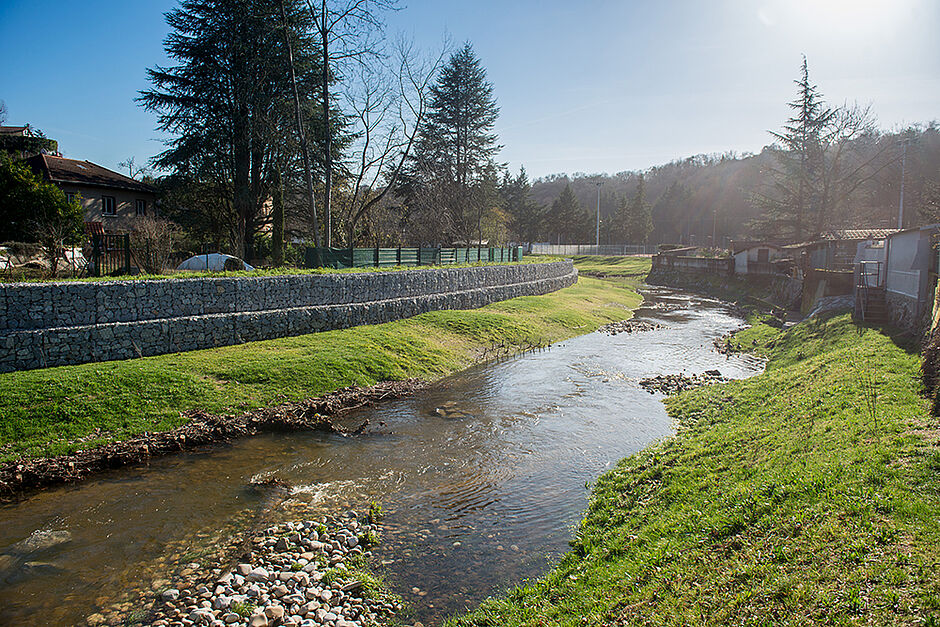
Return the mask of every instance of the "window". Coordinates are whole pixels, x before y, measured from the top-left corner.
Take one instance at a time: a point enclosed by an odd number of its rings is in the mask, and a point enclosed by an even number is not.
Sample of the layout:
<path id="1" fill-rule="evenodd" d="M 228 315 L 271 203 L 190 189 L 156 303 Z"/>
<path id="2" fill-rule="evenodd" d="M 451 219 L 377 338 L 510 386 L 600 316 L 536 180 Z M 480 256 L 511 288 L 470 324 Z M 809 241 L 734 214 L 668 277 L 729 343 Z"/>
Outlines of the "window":
<path id="1" fill-rule="evenodd" d="M 758 249 L 757 261 L 761 263 L 767 263 L 769 260 L 769 249 Z"/>
<path id="2" fill-rule="evenodd" d="M 68 203 L 70 204 L 75 200 L 76 194 L 73 192 L 65 192 L 65 195 Z"/>
<path id="3" fill-rule="evenodd" d="M 135 205 L 136 203 L 136 216 L 146 216 L 147 203 L 146 200 L 141 199 L 137 199 Z"/>
<path id="4" fill-rule="evenodd" d="M 116 215 L 116 207 L 115 198 L 111 196 L 102 196 L 102 215 L 107 216 L 112 216 Z"/>

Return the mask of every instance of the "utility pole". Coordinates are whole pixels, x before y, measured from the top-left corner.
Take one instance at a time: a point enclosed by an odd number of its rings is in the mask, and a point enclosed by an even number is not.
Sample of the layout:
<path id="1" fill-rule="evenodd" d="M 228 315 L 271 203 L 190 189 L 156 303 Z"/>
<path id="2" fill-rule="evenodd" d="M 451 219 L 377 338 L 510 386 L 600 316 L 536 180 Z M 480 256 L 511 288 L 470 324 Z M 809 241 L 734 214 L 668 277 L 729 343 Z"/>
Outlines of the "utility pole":
<path id="1" fill-rule="evenodd" d="M 595 254 L 599 254 L 599 224 L 600 220 L 599 216 L 600 204 L 600 188 L 603 183 L 602 181 L 595 181 L 595 183 L 597 190 L 596 217 L 595 245 L 596 247 Z"/>
<path id="2" fill-rule="evenodd" d="M 904 193 L 905 164 L 907 148 L 910 142 L 910 139 L 906 139 L 902 141 L 903 150 L 902 155 L 902 162 L 900 188 L 899 209 L 897 229 L 903 229 Z"/>

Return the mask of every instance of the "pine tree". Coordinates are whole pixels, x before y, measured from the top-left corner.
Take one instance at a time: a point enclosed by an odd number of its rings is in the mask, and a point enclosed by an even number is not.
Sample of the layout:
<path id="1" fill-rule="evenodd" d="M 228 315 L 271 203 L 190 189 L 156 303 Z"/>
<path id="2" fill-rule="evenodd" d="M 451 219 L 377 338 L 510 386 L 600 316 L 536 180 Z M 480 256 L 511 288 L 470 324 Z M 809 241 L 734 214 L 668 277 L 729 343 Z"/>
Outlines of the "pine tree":
<path id="1" fill-rule="evenodd" d="M 486 80 L 486 72 L 468 42 L 450 57 L 431 89 L 429 109 L 415 148 L 415 154 L 404 186 L 410 204 L 423 206 L 425 213 L 443 211 L 447 218 L 447 229 L 457 238 L 467 241 L 480 236 L 483 216 L 491 199 L 491 190 L 484 189 L 496 166 L 494 158 L 500 147 L 493 129 L 499 112 L 493 93 L 493 85 Z"/>
<path id="2" fill-rule="evenodd" d="M 223 214 L 232 252 L 250 259 L 254 249 L 253 240 L 266 224 L 265 204 L 274 192 L 277 164 L 296 159 L 296 147 L 290 145 L 292 106 L 287 52 L 279 5 L 261 0 L 182 0 L 180 6 L 166 15 L 173 32 L 165 39 L 166 54 L 179 63 L 174 67 L 156 67 L 147 72 L 154 88 L 142 92 L 138 100 L 144 107 L 159 114 L 158 128 L 176 136 L 168 142 L 168 149 L 153 160 L 155 167 L 173 172 L 178 181 L 188 181 L 210 191 Z M 294 62 L 303 93 L 314 94 L 320 65 L 310 35 L 309 14 L 299 0 L 286 1 L 288 18 L 294 32 L 301 34 L 294 42 Z M 305 105 L 307 119 L 315 120 L 316 102 L 309 98 Z"/>
<path id="3" fill-rule="evenodd" d="M 574 243 L 577 239 L 585 219 L 585 215 L 577 198 L 571 188 L 570 184 L 566 184 L 559 196 L 553 203 L 549 212 L 546 228 L 547 233 L 559 244 L 566 243 Z"/>
<path id="4" fill-rule="evenodd" d="M 524 167 L 521 167 L 519 173 L 516 177 L 512 177 L 508 172 L 504 173 L 503 181 L 500 186 L 500 193 L 505 210 L 511 218 L 511 230 L 517 241 L 532 242 L 538 239 L 543 220 L 542 207 L 533 201 L 531 197 L 531 186 Z"/>
<path id="5" fill-rule="evenodd" d="M 787 105 L 796 113 L 786 122 L 781 133 L 771 132 L 772 136 L 780 143 L 773 153 L 778 165 L 770 191 L 762 196 L 761 200 L 768 213 L 763 230 L 777 236 L 792 236 L 797 242 L 816 234 L 812 232 L 814 225 L 818 224 L 817 216 L 822 210 L 821 178 L 825 168 L 825 136 L 827 127 L 836 113 L 825 105 L 817 86 L 810 81 L 807 61 L 804 55 L 799 79 L 794 81 L 798 87 L 798 98 Z"/>

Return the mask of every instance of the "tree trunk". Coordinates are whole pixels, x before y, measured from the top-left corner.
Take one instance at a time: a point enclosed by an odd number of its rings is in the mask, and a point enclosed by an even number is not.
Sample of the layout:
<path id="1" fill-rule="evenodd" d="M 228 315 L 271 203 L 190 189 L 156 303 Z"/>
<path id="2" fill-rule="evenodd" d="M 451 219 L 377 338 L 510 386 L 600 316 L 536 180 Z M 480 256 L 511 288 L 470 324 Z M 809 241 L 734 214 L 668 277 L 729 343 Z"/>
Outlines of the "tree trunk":
<path id="1" fill-rule="evenodd" d="M 309 150 L 306 134 L 304 130 L 298 90 L 289 33 L 283 0 L 281 0 L 280 6 L 288 54 L 289 68 L 291 79 L 293 94 L 296 126 L 301 145 L 305 178 L 315 249 L 314 263 L 318 266 L 322 265 L 319 235 L 311 170 Z"/>
<path id="2" fill-rule="evenodd" d="M 272 213 L 273 226 L 272 227 L 272 261 L 274 266 L 279 267 L 284 265 L 284 203 L 283 205 L 284 198 L 283 179 L 279 165 L 275 170 L 274 177 L 274 187 Z"/>
<path id="3" fill-rule="evenodd" d="M 332 247 L 331 226 L 332 154 L 332 131 L 330 121 L 329 65 L 330 61 L 329 52 L 329 36 L 326 0 L 321 1 L 321 24 L 320 28 L 322 52 L 321 65 L 321 92 L 323 121 L 325 137 L 324 146 L 325 172 L 324 187 L 324 215 L 325 243 L 326 247 Z"/>

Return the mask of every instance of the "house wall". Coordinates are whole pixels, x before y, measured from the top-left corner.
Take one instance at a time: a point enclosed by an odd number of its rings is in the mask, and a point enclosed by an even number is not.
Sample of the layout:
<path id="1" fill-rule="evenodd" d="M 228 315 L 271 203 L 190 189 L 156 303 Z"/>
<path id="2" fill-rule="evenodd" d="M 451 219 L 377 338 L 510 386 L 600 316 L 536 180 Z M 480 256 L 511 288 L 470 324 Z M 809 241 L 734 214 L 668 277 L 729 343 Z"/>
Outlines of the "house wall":
<path id="1" fill-rule="evenodd" d="M 0 372 L 147 356 L 249 342 L 367 324 L 377 324 L 442 309 L 468 309 L 519 296 L 545 294 L 574 284 L 578 275 L 570 260 L 547 263 L 381 272 L 290 275 L 286 276 L 23 284 L 0 284 Z"/>
<path id="2" fill-rule="evenodd" d="M 111 189 L 71 184 L 61 184 L 60 188 L 66 193 L 73 193 L 81 196 L 81 204 L 84 211 L 85 221 L 97 221 L 102 222 L 105 229 L 114 229 L 121 230 L 126 229 L 128 224 L 137 217 L 136 208 L 136 199 L 142 199 L 147 201 L 147 216 L 156 216 L 156 210 L 154 204 L 155 198 L 153 194 L 116 189 Z M 102 214 L 102 196 L 111 196 L 115 198 L 115 216 L 107 216 Z"/>
<path id="3" fill-rule="evenodd" d="M 889 317 L 894 325 L 906 328 L 916 328 L 925 310 L 929 299 L 928 290 L 930 279 L 931 256 L 930 231 L 912 230 L 893 234 L 888 239 L 885 288 Z"/>

